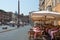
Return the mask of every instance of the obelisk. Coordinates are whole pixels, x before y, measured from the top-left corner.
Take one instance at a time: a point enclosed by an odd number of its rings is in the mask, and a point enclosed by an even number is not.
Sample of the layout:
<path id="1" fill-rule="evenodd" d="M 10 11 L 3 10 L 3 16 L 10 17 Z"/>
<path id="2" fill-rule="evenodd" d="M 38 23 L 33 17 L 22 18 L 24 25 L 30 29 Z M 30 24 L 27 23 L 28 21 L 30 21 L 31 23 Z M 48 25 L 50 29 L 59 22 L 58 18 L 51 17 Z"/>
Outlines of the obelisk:
<path id="1" fill-rule="evenodd" d="M 20 21 L 19 22 L 20 10 L 20 1 L 18 0 L 18 23 L 17 27 L 20 27 L 19 23 Z"/>

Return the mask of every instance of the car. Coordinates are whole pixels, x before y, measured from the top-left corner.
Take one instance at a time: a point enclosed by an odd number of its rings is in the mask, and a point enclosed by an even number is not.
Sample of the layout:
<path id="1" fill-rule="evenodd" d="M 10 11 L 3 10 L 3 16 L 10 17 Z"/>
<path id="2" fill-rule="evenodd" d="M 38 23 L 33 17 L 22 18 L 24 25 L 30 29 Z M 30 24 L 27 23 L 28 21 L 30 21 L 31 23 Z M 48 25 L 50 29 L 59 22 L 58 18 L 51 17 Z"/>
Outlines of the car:
<path id="1" fill-rule="evenodd" d="M 0 26 L 2 24 L 0 21 Z"/>
<path id="2" fill-rule="evenodd" d="M 9 27 L 5 26 L 2 26 L 2 29 L 7 29 Z"/>

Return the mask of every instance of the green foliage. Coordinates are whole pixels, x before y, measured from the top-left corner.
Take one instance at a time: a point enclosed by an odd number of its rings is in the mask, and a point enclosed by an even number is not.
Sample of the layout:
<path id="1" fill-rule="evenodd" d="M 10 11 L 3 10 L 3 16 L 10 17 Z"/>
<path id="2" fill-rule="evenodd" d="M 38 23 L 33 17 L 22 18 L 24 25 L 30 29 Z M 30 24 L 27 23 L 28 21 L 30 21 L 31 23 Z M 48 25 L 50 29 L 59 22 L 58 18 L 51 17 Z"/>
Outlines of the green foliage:
<path id="1" fill-rule="evenodd" d="M 5 11 L 0 9 L 0 12 L 5 13 L 7 12 Z"/>

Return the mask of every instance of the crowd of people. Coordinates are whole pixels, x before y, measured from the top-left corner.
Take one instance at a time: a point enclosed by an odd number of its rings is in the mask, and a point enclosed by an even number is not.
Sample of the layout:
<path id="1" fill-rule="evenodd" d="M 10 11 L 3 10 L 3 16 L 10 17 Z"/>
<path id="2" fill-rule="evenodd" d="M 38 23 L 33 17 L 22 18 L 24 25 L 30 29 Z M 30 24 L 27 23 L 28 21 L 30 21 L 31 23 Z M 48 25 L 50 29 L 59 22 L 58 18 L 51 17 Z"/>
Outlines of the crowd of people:
<path id="1" fill-rule="evenodd" d="M 47 37 L 45 38 L 48 38 L 50 40 L 56 40 L 54 39 L 55 35 L 53 35 L 57 33 L 57 31 L 59 34 L 60 37 L 60 32 L 59 33 L 58 30 L 59 32 L 60 30 L 60 29 L 59 25 L 58 27 L 53 25 L 45 25 L 45 27 L 42 27 L 42 25 L 37 25 L 35 26 L 30 29 L 32 31 L 28 32 L 30 33 L 30 38 L 31 36 L 35 39 L 38 37 L 36 36 L 41 36 L 42 38 L 42 35 L 46 35 Z M 60 39 L 59 38 L 59 40 L 60 40 Z"/>

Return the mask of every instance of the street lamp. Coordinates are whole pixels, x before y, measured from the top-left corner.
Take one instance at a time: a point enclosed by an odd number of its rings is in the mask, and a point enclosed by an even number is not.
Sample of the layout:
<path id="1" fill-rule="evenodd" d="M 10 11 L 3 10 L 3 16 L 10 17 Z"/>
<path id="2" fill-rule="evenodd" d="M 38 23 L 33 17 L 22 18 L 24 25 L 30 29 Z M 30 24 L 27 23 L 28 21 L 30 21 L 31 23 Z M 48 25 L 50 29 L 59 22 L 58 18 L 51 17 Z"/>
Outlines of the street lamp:
<path id="1" fill-rule="evenodd" d="M 19 24 L 20 21 L 19 21 L 20 9 L 20 1 L 18 0 L 18 23 L 17 27 L 21 26 Z"/>

